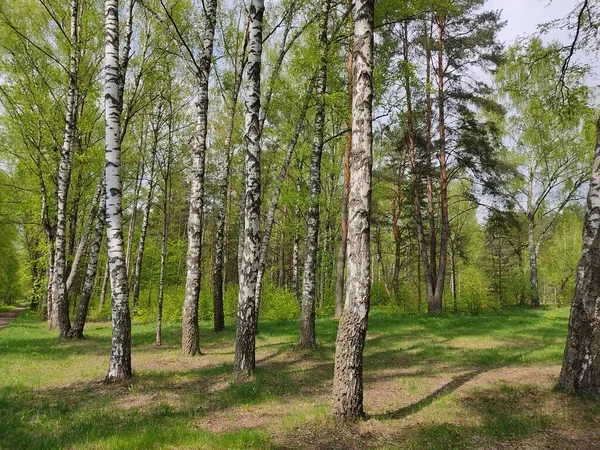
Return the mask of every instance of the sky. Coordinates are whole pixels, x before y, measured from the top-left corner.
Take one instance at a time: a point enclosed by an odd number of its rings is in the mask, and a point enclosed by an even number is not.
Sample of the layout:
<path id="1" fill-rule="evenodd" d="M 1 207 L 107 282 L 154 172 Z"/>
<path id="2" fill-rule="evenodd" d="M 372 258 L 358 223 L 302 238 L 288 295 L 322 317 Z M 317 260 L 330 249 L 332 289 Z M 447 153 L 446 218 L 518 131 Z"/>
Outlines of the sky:
<path id="1" fill-rule="evenodd" d="M 500 34 L 500 38 L 505 44 L 510 45 L 516 38 L 529 36 L 537 31 L 538 24 L 562 18 L 574 10 L 579 2 L 578 0 L 488 0 L 487 5 L 487 9 L 502 10 L 502 17 L 507 23 L 505 27 Z M 550 34 L 550 39 L 558 39 L 564 43 L 568 41 L 569 35 L 568 31 L 556 30 Z"/>

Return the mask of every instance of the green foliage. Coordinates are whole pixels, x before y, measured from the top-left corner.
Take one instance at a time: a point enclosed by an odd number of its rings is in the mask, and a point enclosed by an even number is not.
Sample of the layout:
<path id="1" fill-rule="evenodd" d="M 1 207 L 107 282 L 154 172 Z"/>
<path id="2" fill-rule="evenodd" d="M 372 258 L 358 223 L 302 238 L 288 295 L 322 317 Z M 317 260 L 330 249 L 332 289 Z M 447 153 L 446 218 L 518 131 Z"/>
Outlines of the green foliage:
<path id="1" fill-rule="evenodd" d="M 263 294 L 261 299 L 260 312 L 260 318 L 266 320 L 293 320 L 299 318 L 300 314 L 300 305 L 294 296 L 292 292 L 285 288 L 281 288 L 274 285 L 269 281 L 265 280 L 263 287 Z"/>
<path id="2" fill-rule="evenodd" d="M 492 297 L 490 296 L 489 285 L 486 275 L 481 269 L 472 265 L 467 265 L 462 271 L 459 284 L 460 288 L 459 295 L 460 302 L 466 306 L 471 313 L 477 313 L 483 308 L 498 306 L 493 303 Z"/>

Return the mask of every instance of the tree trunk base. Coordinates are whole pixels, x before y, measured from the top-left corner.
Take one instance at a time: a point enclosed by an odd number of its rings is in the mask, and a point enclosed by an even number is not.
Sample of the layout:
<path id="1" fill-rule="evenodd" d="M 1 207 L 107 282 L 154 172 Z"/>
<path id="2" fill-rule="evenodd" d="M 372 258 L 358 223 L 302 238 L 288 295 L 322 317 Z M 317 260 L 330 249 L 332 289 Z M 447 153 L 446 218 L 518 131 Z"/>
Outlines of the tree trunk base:
<path id="1" fill-rule="evenodd" d="M 65 337 L 66 340 L 83 340 L 87 338 L 83 335 L 83 330 L 76 330 L 75 328 L 71 328 L 71 329 L 67 334 Z"/>

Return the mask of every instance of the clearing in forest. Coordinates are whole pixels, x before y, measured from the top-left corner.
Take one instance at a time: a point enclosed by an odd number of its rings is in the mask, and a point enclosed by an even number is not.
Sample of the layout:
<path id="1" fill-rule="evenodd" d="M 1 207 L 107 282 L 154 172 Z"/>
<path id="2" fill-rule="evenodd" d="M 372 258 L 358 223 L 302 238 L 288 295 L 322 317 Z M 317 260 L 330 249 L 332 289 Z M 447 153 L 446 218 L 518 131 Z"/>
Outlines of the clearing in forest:
<path id="1" fill-rule="evenodd" d="M 533 310 L 516 309 L 472 315 L 389 317 L 376 310 L 370 318 L 365 354 L 365 409 L 371 418 L 353 426 L 336 426 L 330 417 L 330 401 L 336 321 L 328 319 L 317 320 L 318 351 L 308 352 L 295 350 L 299 322 L 262 322 L 258 338 L 256 379 L 246 384 L 233 384 L 231 378 L 234 347 L 234 326 L 229 322 L 226 333 L 210 333 L 208 323 L 202 323 L 201 346 L 204 356 L 187 358 L 180 355 L 180 324 L 169 324 L 164 327 L 163 347 L 154 347 L 154 324 L 136 324 L 133 328 L 133 380 L 125 385 L 102 385 L 110 349 L 110 328 L 108 323 L 90 323 L 83 341 L 62 343 L 30 311 L 22 314 L 0 334 L 0 449 L 130 449 L 135 448 L 204 449 L 273 448 L 322 449 L 374 448 L 439 449 L 475 448 L 586 449 L 600 448 L 600 408 L 595 403 L 565 394 L 555 389 L 565 342 L 568 308 Z"/>

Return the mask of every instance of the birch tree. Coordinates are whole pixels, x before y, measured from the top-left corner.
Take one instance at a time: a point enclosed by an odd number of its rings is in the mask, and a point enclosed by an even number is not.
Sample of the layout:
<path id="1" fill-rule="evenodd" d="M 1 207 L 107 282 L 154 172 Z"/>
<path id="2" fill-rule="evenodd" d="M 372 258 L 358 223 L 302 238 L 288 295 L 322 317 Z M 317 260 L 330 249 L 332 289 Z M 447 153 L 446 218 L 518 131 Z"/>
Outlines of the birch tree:
<path id="1" fill-rule="evenodd" d="M 255 316 L 256 300 L 255 296 L 260 252 L 260 220 L 261 198 L 260 159 L 261 149 L 260 144 L 261 134 L 259 118 L 261 102 L 261 66 L 264 4 L 263 0 L 251 0 L 248 11 L 249 36 L 247 61 L 244 71 L 245 140 L 244 199 L 244 236 L 241 256 L 236 336 L 234 367 L 234 375 L 239 381 L 252 376 L 255 365 L 255 347 L 256 331 Z"/>
<path id="2" fill-rule="evenodd" d="M 201 267 L 205 168 L 206 140 L 208 128 L 209 82 L 209 77 L 212 58 L 217 8 L 217 0 L 210 0 L 205 3 L 204 16 L 204 25 L 200 58 L 197 62 L 189 46 L 184 41 L 180 42 L 188 52 L 194 66 L 197 86 L 197 98 L 195 106 L 196 114 L 196 126 L 193 139 L 192 150 L 192 167 L 190 201 L 188 224 L 187 274 L 183 310 L 182 343 L 182 351 L 184 355 L 192 356 L 200 353 L 199 341 L 198 304 L 201 282 Z M 173 25 L 177 28 L 173 18 L 169 16 Z"/>
<path id="3" fill-rule="evenodd" d="M 311 156 L 310 177 L 310 187 L 309 208 L 307 216 L 307 230 L 302 292 L 302 302 L 301 325 L 299 346 L 306 348 L 316 348 L 315 316 L 316 300 L 316 280 L 318 237 L 320 222 L 321 170 L 321 161 L 324 143 L 325 109 L 325 98 L 327 81 L 328 27 L 330 0 L 325 0 L 322 4 L 320 27 L 319 31 L 320 57 L 316 80 L 316 90 L 315 101 L 316 105 L 315 126 L 315 131 Z"/>
<path id="4" fill-rule="evenodd" d="M 581 254 L 577 269 L 575 295 L 571 307 L 567 340 L 559 383 L 562 388 L 569 392 L 584 395 L 600 400 L 600 284 L 597 279 L 600 272 L 600 118 L 596 126 L 597 135 L 593 168 L 587 199 L 587 208 L 583 232 L 583 242 Z"/>
<path id="5" fill-rule="evenodd" d="M 349 223 L 348 234 L 346 295 L 344 309 L 339 324 L 336 343 L 333 389 L 333 414 L 336 419 L 342 421 L 359 419 L 363 417 L 363 352 L 367 329 L 367 325 L 370 302 L 371 271 L 370 232 L 372 166 L 372 108 L 373 98 L 374 0 L 356 0 L 353 11 L 354 23 L 354 39 L 353 54 L 352 153 L 350 159 Z"/>
<path id="6" fill-rule="evenodd" d="M 58 326 L 61 338 L 66 337 L 71 325 L 69 317 L 69 307 L 66 283 L 67 279 L 67 252 L 66 248 L 67 240 L 67 232 L 66 221 L 68 194 L 70 182 L 77 114 L 77 82 L 79 57 L 78 26 L 79 9 L 78 0 L 70 0 L 70 56 L 68 72 L 69 80 L 64 136 L 58 173 L 57 202 L 57 220 L 55 236 L 55 256 L 53 278 L 53 302 L 51 326 Z"/>
<path id="7" fill-rule="evenodd" d="M 548 83 L 548 79 L 558 79 L 562 70 L 562 61 L 558 53 L 558 44 L 552 44 L 546 49 L 539 40 L 533 40 L 523 50 L 519 45 L 509 49 L 507 61 L 496 76 L 502 103 L 508 110 L 505 125 L 512 157 L 521 175 L 511 182 L 509 194 L 515 204 L 527 218 L 528 251 L 530 274 L 530 301 L 532 307 L 540 307 L 538 272 L 538 260 L 540 247 L 565 207 L 577 198 L 581 186 L 588 179 L 589 168 L 585 162 L 588 151 L 581 130 L 590 111 L 587 105 L 588 90 L 583 84 L 582 73 L 578 71 L 566 74 L 571 88 L 563 94 L 564 99 L 558 96 L 555 87 Z"/>
<path id="8" fill-rule="evenodd" d="M 105 225 L 106 203 L 106 194 L 104 186 L 104 179 L 101 180 L 99 193 L 100 199 L 96 214 L 96 224 L 90 252 L 88 259 L 83 286 L 80 297 L 75 320 L 68 334 L 69 338 L 83 339 L 83 332 L 88 313 L 89 305 L 90 300 L 96 277 L 97 266 Z"/>
<path id="9" fill-rule="evenodd" d="M 106 220 L 109 266 L 112 300 L 112 340 L 109 367 L 105 382 L 109 383 L 123 380 L 131 377 L 131 322 L 128 299 L 128 282 L 122 223 L 121 139 L 121 118 L 124 83 L 122 71 L 124 67 L 119 57 L 119 9 L 117 0 L 105 0 L 105 57 L 104 68 L 105 82 L 106 160 L 105 168 L 106 186 Z M 126 40 L 125 55 L 129 55 L 128 44 Z M 130 20 L 133 11 L 128 9 Z M 132 8 L 134 2 L 130 2 Z"/>
<path id="10" fill-rule="evenodd" d="M 228 193 L 230 188 L 231 162 L 233 151 L 233 135 L 238 106 L 238 99 L 241 86 L 248 38 L 247 24 L 243 33 L 243 43 L 241 47 L 241 53 L 237 51 L 240 45 L 236 45 L 234 67 L 235 77 L 229 105 L 229 117 L 224 145 L 225 157 L 225 162 L 222 168 L 222 172 L 219 176 L 219 188 L 217 202 L 217 218 L 214 243 L 213 276 L 213 314 L 214 330 L 218 332 L 224 330 L 223 291 L 224 286 L 223 268 L 225 256 L 226 205 Z"/>

